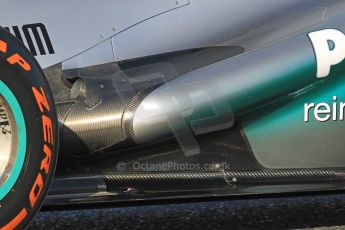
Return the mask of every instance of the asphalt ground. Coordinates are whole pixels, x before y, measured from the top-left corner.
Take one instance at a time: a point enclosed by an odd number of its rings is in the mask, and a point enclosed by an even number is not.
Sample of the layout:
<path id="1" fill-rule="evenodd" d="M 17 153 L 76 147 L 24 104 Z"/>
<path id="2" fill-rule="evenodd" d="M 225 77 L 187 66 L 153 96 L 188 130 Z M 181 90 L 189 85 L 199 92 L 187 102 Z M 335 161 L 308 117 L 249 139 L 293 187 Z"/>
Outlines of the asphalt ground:
<path id="1" fill-rule="evenodd" d="M 206 202 L 183 203 L 175 204 L 152 205 L 111 208 L 40 212 L 32 222 L 28 229 L 115 229 L 147 230 L 170 229 L 186 229 L 190 230 L 195 229 L 303 229 L 311 228 L 322 229 L 345 229 L 345 194 L 334 194 L 332 195 L 321 195 L 290 197 L 229 200 Z"/>

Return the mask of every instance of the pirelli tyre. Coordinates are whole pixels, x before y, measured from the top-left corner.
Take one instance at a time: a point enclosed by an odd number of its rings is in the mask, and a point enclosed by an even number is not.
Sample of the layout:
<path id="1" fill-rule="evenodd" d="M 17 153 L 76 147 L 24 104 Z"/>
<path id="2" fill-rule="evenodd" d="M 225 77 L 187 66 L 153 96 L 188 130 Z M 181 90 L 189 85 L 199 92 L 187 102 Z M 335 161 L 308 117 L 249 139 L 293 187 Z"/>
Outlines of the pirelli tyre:
<path id="1" fill-rule="evenodd" d="M 26 48 L 21 45 L 19 41 L 6 31 L 0 27 L 0 229 L 21 229 L 28 225 L 34 214 L 38 211 L 42 204 L 47 193 L 54 172 L 57 156 L 57 130 L 57 120 L 52 96 L 46 80 L 42 71 L 38 64 Z"/>

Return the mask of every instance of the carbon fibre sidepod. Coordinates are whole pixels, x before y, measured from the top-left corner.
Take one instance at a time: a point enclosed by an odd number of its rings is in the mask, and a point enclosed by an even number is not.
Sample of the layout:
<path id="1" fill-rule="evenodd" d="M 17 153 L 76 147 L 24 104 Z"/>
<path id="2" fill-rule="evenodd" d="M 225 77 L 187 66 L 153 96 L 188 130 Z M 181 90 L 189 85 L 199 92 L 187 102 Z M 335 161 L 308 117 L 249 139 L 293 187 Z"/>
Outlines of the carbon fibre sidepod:
<path id="1" fill-rule="evenodd" d="M 301 32 L 294 31 L 280 40 L 247 50 L 238 46 L 197 49 L 159 55 L 123 62 L 63 71 L 64 76 L 69 79 L 82 79 L 83 84 L 75 83 L 72 100 L 59 102 L 60 120 L 64 126 L 62 134 L 63 138 L 62 152 L 82 156 L 94 155 L 95 157 L 80 159 L 66 157 L 61 160 L 55 182 L 47 202 L 51 204 L 74 202 L 79 203 L 88 202 L 153 199 L 201 196 L 207 196 L 334 189 L 342 189 L 345 172 L 342 155 L 329 155 L 330 150 L 318 153 L 300 152 L 299 144 L 316 133 L 305 133 L 300 143 L 292 138 L 282 144 L 293 146 L 280 151 L 282 143 L 272 143 L 266 140 L 284 139 L 284 135 L 291 134 L 288 119 L 283 119 L 284 124 L 279 125 L 289 128 L 283 133 L 260 133 L 261 125 L 269 126 L 277 121 L 261 122 L 280 108 L 290 109 L 292 103 L 300 99 L 304 100 L 303 95 L 315 96 L 314 92 L 320 89 L 329 89 L 329 82 L 338 83 L 344 72 L 344 65 L 340 64 L 331 72 L 330 79 L 320 80 L 316 77 L 316 66 L 312 44 L 309 40 L 307 33 L 331 27 L 344 30 L 344 16 L 332 18 L 327 23 L 305 29 Z M 276 164 L 264 165 L 257 156 L 257 151 L 293 167 L 283 167 Z M 274 152 L 270 155 L 265 152 L 266 148 L 253 148 L 253 138 L 273 147 Z M 250 131 L 267 138 L 249 137 L 248 127 L 251 123 L 260 123 L 259 128 L 255 127 Z M 171 123 L 180 125 L 182 120 L 182 129 L 171 127 Z M 226 106 L 227 102 L 230 110 L 213 109 Z M 166 139 L 174 134 L 177 140 Z M 255 116 L 263 110 L 263 115 Z M 291 152 L 299 152 L 297 156 Z M 252 120 L 245 118 L 250 115 Z M 303 110 L 303 106 L 296 109 Z M 341 141 L 339 147 L 343 146 Z"/>
<path id="2" fill-rule="evenodd" d="M 68 78 L 83 78 L 86 84 L 86 95 L 68 102 L 59 103 L 57 106 L 62 128 L 61 148 L 63 152 L 73 154 L 80 151 L 80 146 L 84 146 L 83 151 L 93 153 L 102 151 L 110 147 L 123 148 L 129 145 L 142 144 L 162 140 L 174 136 L 181 142 L 185 136 L 206 133 L 228 128 L 232 126 L 234 118 L 245 114 L 288 95 L 294 98 L 294 92 L 302 92 L 306 89 L 310 90 L 318 80 L 315 73 L 316 65 L 313 47 L 306 32 L 303 32 L 289 38 L 268 46 L 243 53 L 243 48 L 234 46 L 230 47 L 217 47 L 183 51 L 148 57 L 118 65 L 114 63 L 73 70 L 66 70 L 64 74 Z M 309 31 L 315 31 L 323 28 L 334 27 L 345 31 L 344 15 L 323 25 L 317 26 Z M 180 67 L 172 62 L 179 63 Z"/>

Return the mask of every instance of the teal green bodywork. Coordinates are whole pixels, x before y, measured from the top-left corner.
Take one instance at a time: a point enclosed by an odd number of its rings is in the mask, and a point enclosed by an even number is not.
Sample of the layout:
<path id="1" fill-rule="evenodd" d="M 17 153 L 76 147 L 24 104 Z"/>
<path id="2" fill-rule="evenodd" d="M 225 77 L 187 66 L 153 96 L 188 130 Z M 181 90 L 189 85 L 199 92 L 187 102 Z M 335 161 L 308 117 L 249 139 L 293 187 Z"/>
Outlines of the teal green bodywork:
<path id="1" fill-rule="evenodd" d="M 244 130 L 253 152 L 260 163 L 269 168 L 302 168 L 309 167 L 313 168 L 334 167 L 345 167 L 345 121 L 334 121 L 331 119 L 326 122 L 317 121 L 313 116 L 313 110 L 310 111 L 310 122 L 304 122 L 304 104 L 325 102 L 332 106 L 333 100 L 333 96 L 337 96 L 337 102 L 345 102 L 345 69 L 344 62 L 340 65 L 333 67 L 330 76 L 319 80 L 303 89 L 276 100 L 270 104 L 266 105 L 255 111 L 250 112 L 241 118 Z M 309 65 L 313 68 L 291 76 L 291 78 L 302 78 L 307 74 L 312 74 L 316 75 L 316 65 Z M 274 85 L 275 90 L 282 86 Z"/>

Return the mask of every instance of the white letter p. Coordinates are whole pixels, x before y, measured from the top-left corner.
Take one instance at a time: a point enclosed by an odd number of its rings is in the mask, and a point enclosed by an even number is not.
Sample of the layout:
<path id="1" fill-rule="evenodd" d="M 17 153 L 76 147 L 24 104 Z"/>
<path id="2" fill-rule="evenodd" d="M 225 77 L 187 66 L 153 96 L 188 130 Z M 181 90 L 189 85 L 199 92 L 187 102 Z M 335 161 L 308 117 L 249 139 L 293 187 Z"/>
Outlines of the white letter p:
<path id="1" fill-rule="evenodd" d="M 345 35 L 341 32 L 335 29 L 325 29 L 318 31 L 309 33 L 308 35 L 312 43 L 314 50 L 316 58 L 317 64 L 317 77 L 320 78 L 326 77 L 329 75 L 331 66 L 340 63 L 345 57 Z M 334 46 L 331 48 L 329 43 L 333 43 Z"/>

